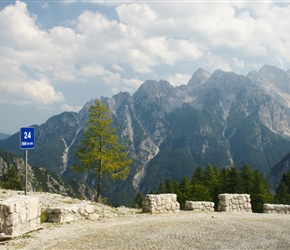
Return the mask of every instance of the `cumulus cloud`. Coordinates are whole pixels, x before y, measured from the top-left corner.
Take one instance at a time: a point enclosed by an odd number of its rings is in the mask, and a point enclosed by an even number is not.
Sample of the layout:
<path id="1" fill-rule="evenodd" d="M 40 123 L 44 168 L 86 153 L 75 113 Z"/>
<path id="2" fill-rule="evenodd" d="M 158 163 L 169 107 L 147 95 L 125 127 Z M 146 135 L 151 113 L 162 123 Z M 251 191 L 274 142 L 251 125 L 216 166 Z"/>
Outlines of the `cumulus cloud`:
<path id="1" fill-rule="evenodd" d="M 20 103 L 35 102 L 49 105 L 55 102 L 63 102 L 66 94 L 56 90 L 57 83 L 78 84 L 93 81 L 97 84 L 101 82 L 115 93 L 126 90 L 132 91 L 144 81 L 152 76 L 167 78 L 174 85 L 186 83 L 193 72 L 179 74 L 177 65 L 186 65 L 192 70 L 191 64 L 212 71 L 219 68 L 226 71 L 235 70 L 243 70 L 252 65 L 259 65 L 263 62 L 275 64 L 282 67 L 290 68 L 290 26 L 288 19 L 290 12 L 290 4 L 261 3 L 223 2 L 190 2 L 182 4 L 171 2 L 167 3 L 144 1 L 129 2 L 123 1 L 109 5 L 106 0 L 102 3 L 115 10 L 116 20 L 98 11 L 85 10 L 73 20 L 63 20 L 62 24 L 46 30 L 37 25 L 37 15 L 28 12 L 26 3 L 18 1 L 0 11 L 0 55 L 1 59 L 0 80 L 1 95 L 6 102 L 15 102 L 18 98 Z M 165 65 L 172 71 L 164 70 Z M 44 89 L 35 91 L 35 87 Z M 158 71 L 163 65 L 163 71 Z M 70 25 L 63 25 L 69 21 Z M 43 6 L 47 8 L 45 2 Z"/>
<path id="2" fill-rule="evenodd" d="M 167 80 L 171 85 L 176 86 L 183 85 L 188 83 L 191 77 L 192 76 L 188 74 L 184 74 L 176 73 L 178 74 L 168 76 L 167 79 Z"/>
<path id="3" fill-rule="evenodd" d="M 68 111 L 79 112 L 81 110 L 82 106 L 72 106 L 64 103 L 64 104 L 61 105 L 61 109 L 64 111 Z"/>

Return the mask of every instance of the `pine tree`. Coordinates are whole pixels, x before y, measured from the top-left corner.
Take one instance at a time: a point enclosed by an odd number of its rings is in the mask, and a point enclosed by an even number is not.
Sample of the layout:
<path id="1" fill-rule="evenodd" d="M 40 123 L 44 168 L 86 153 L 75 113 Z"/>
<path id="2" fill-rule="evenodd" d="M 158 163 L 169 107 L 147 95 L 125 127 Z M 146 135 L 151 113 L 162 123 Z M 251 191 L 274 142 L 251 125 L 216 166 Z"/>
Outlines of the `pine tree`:
<path id="1" fill-rule="evenodd" d="M 276 193 L 274 197 L 274 202 L 277 204 L 290 204 L 290 195 L 288 186 L 284 183 L 286 182 L 281 181 L 278 186 L 276 190 Z"/>
<path id="2" fill-rule="evenodd" d="M 91 172 L 97 180 L 97 190 L 96 201 L 99 202 L 100 194 L 102 187 L 102 182 L 103 174 L 107 174 L 114 180 L 119 179 L 123 180 L 127 178 L 130 170 L 129 166 L 132 160 L 128 158 L 125 146 L 119 143 L 119 139 L 116 133 L 116 128 L 112 128 L 112 120 L 111 115 L 106 106 L 102 104 L 100 100 L 96 99 L 94 105 L 91 106 L 88 111 L 89 117 L 86 123 L 87 127 L 83 134 L 83 138 L 80 145 L 76 147 L 75 156 L 80 159 L 80 163 L 73 166 L 72 168 L 75 173 Z"/>
<path id="3" fill-rule="evenodd" d="M 203 167 L 198 166 L 195 171 L 192 178 L 191 183 L 201 184 L 204 183 L 205 179 L 205 174 L 202 168 Z"/>
<path id="4" fill-rule="evenodd" d="M 143 194 L 139 191 L 136 196 L 135 195 L 133 207 L 137 208 L 141 208 L 142 206 L 142 202 L 144 198 Z"/>
<path id="5" fill-rule="evenodd" d="M 180 204 L 180 208 L 183 209 L 185 204 L 185 201 L 190 200 L 191 200 L 190 197 L 191 189 L 191 185 L 190 181 L 186 175 L 185 177 L 183 177 L 179 185 L 179 189 L 180 195 L 178 197 L 178 201 Z"/>
<path id="6" fill-rule="evenodd" d="M 241 171 L 241 175 L 243 186 L 243 192 L 249 194 L 250 194 L 251 190 L 252 190 L 255 183 L 254 177 L 254 173 L 251 167 L 247 164 L 246 164 L 242 167 Z"/>
<path id="7" fill-rule="evenodd" d="M 290 172 L 286 173 L 284 173 L 280 182 L 276 190 L 276 194 L 274 197 L 274 202 L 278 204 L 290 204 Z"/>
<path id="8" fill-rule="evenodd" d="M 254 183 L 255 183 L 250 193 L 251 197 L 252 209 L 254 212 L 263 212 L 263 204 L 266 203 L 272 203 L 273 200 L 272 195 L 269 188 L 269 185 L 263 176 L 259 171 L 255 170 L 254 173 Z"/>
<path id="9" fill-rule="evenodd" d="M 165 185 L 163 181 L 161 181 L 159 185 L 158 193 L 161 194 L 167 193 L 166 192 L 166 190 Z"/>
<path id="10" fill-rule="evenodd" d="M 191 182 L 191 186 L 190 193 L 188 197 L 190 200 L 195 201 L 211 201 L 212 199 L 210 192 L 210 183 L 209 185 L 210 177 L 206 175 L 206 174 L 201 167 L 197 167 L 197 168 L 194 173 Z M 213 170 L 210 164 L 208 164 L 206 168 Z"/>
<path id="11" fill-rule="evenodd" d="M 242 180 L 240 176 L 239 172 L 235 166 L 233 166 L 227 169 L 227 183 L 226 192 L 231 193 L 243 193 Z"/>
<path id="12" fill-rule="evenodd" d="M 23 190 L 24 186 L 23 182 L 21 181 L 19 176 L 16 170 L 16 167 L 12 166 L 9 166 L 7 172 L 3 175 L 3 179 L 1 183 L 1 187 L 6 189 L 17 190 Z"/>
<path id="13" fill-rule="evenodd" d="M 171 180 L 169 176 L 166 181 L 165 187 L 166 193 L 173 193 L 173 185 Z"/>

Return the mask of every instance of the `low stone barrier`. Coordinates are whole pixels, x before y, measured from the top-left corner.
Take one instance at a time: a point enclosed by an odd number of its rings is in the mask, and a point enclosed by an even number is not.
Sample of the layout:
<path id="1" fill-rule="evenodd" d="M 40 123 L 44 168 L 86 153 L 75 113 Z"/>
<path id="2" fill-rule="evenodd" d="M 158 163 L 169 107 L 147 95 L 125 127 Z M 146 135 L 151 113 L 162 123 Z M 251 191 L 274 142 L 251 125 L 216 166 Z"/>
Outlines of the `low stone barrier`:
<path id="1" fill-rule="evenodd" d="M 290 214 L 290 205 L 276 204 L 264 204 L 263 207 L 263 213 L 273 213 L 286 214 Z"/>
<path id="2" fill-rule="evenodd" d="M 46 211 L 46 221 L 49 222 L 63 223 L 76 221 L 80 219 L 84 219 L 97 220 L 99 219 L 99 215 L 95 213 L 95 209 L 94 205 L 80 204 L 65 204 L 67 205 L 62 205 L 55 207 L 50 207 L 46 208 L 45 213 Z"/>
<path id="3" fill-rule="evenodd" d="M 219 200 L 218 211 L 231 212 L 252 212 L 251 199 L 249 194 L 230 194 L 224 193 L 226 194 L 219 194 L 218 199 L 219 197 Z"/>
<path id="4" fill-rule="evenodd" d="M 185 204 L 185 209 L 188 210 L 192 210 L 198 212 L 207 212 L 205 211 L 213 212 L 214 210 L 214 202 L 197 201 L 186 201 Z"/>
<path id="5" fill-rule="evenodd" d="M 0 198 L 0 238 L 7 238 L 19 236 L 26 233 L 40 228 L 40 212 L 41 207 L 39 198 L 26 196 L 16 195 L 18 196 L 9 197 L 5 199 Z"/>
<path id="6" fill-rule="evenodd" d="M 161 194 L 155 195 L 151 194 L 147 194 L 142 202 L 142 212 L 160 213 L 169 212 L 178 212 L 180 209 L 180 205 L 178 201 L 177 203 L 177 195 L 175 194 Z"/>

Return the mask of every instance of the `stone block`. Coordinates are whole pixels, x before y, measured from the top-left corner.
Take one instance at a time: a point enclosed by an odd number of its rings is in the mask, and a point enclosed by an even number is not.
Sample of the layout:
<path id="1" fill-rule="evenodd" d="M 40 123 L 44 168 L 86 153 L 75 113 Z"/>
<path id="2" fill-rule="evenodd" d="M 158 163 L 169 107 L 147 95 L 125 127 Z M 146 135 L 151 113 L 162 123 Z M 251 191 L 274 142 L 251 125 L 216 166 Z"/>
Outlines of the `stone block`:
<path id="1" fill-rule="evenodd" d="M 230 194 L 224 193 L 226 194 L 219 194 L 218 199 L 219 197 L 219 200 L 218 211 L 229 212 L 252 212 L 251 208 L 250 199 L 250 195 L 248 194 Z"/>
<path id="2" fill-rule="evenodd" d="M 179 211 L 180 206 L 178 202 L 177 201 L 177 195 L 175 194 L 161 194 L 157 195 L 147 194 L 142 202 L 142 212 L 160 213 L 167 212 L 174 212 Z"/>
<path id="3" fill-rule="evenodd" d="M 0 234 L 4 237 L 16 237 L 31 231 L 36 230 L 40 227 L 40 210 L 41 212 L 40 202 L 37 197 L 26 196 L 20 195 L 15 195 L 4 200 L 0 202 L 1 203 L 0 208 Z"/>

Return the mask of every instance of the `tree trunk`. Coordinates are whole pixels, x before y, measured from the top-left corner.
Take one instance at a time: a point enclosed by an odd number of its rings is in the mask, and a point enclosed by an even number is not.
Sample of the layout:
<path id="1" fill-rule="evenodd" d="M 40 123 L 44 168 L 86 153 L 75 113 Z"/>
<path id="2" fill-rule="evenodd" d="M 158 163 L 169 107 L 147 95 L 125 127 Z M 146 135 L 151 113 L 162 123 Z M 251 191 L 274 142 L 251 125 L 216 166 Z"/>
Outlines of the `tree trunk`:
<path id="1" fill-rule="evenodd" d="M 102 157 L 99 162 L 98 180 L 97 193 L 96 202 L 99 202 L 100 193 L 101 189 L 101 185 L 102 173 Z M 99 139 L 100 145 L 99 151 L 101 154 L 102 150 L 102 138 L 100 135 Z"/>
<path id="2" fill-rule="evenodd" d="M 101 189 L 101 185 L 102 173 L 102 160 L 100 160 L 100 163 L 98 176 L 98 180 L 97 193 L 96 202 L 99 202 L 100 193 Z"/>

